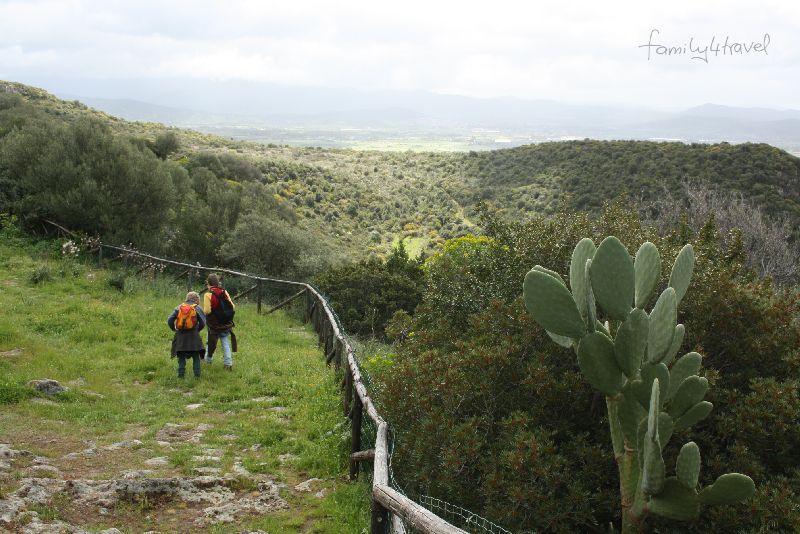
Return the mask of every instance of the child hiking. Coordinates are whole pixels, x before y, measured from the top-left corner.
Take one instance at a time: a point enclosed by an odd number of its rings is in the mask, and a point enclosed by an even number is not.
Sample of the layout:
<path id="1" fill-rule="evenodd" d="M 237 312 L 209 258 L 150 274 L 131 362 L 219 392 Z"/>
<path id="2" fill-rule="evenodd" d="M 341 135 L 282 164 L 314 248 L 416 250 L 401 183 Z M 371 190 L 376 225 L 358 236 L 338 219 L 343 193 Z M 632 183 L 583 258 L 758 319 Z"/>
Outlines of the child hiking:
<path id="1" fill-rule="evenodd" d="M 172 343 L 171 355 L 178 358 L 178 377 L 183 378 L 185 374 L 186 362 L 187 357 L 192 359 L 194 377 L 199 378 L 201 374 L 200 358 L 204 353 L 203 341 L 199 333 L 206 325 L 206 318 L 202 309 L 199 305 L 199 294 L 191 290 L 186 296 L 185 302 L 177 306 L 167 319 L 167 324 L 175 333 Z"/>
<path id="2" fill-rule="evenodd" d="M 227 291 L 220 287 L 220 279 L 216 274 L 212 273 L 207 276 L 207 284 L 208 292 L 204 294 L 203 310 L 208 320 L 208 341 L 205 356 L 206 363 L 211 364 L 218 340 L 222 346 L 223 354 L 223 362 L 225 370 L 232 371 L 232 352 L 237 352 L 237 340 L 233 331 L 234 325 L 233 318 L 235 311 L 235 307 Z"/>

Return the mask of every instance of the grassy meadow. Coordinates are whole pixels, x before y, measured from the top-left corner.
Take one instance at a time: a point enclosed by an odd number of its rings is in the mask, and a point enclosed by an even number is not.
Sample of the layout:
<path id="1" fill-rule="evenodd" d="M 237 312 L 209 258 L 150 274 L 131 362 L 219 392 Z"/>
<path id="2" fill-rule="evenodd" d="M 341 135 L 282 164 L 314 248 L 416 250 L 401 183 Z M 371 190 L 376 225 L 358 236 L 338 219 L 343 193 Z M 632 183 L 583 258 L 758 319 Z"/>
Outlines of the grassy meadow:
<path id="1" fill-rule="evenodd" d="M 6 240 L 0 247 L 0 354 L 0 409 L 0 442 L 49 458 L 68 479 L 114 479 L 124 470 L 146 468 L 145 459 L 167 457 L 169 462 L 150 476 L 192 476 L 194 467 L 215 466 L 229 473 L 236 459 L 252 474 L 267 474 L 284 486 L 280 492 L 290 509 L 261 517 L 249 517 L 239 524 L 211 526 L 207 533 L 262 529 L 272 534 L 294 532 L 361 532 L 368 522 L 368 483 L 350 484 L 345 477 L 349 438 L 333 371 L 326 368 L 312 331 L 281 312 L 260 317 L 252 305 L 240 305 L 236 317 L 239 346 L 232 373 L 223 372 L 220 348 L 212 365 L 203 364 L 201 379 L 193 378 L 189 361 L 186 379 L 177 379 L 177 361 L 168 356 L 172 334 L 164 320 L 185 294 L 185 287 L 127 277 L 108 271 L 76 260 L 59 258 L 58 242 L 27 244 Z M 190 507 L 142 503 L 137 507 L 116 507 L 103 516 L 92 510 L 73 510 L 68 499 L 58 499 L 39 510 L 40 517 L 56 518 L 90 529 L 116 527 L 128 533 L 153 529 L 162 532 L 192 531 L 186 525 L 196 512 Z M 199 444 L 179 443 L 166 447 L 157 443 L 156 433 L 168 423 L 210 426 Z M 56 379 L 70 391 L 52 398 L 35 392 L 25 383 L 40 378 Z M 21 474 L 0 479 L 0 497 L 15 490 Z M 201 446 L 220 451 L 221 462 L 197 461 Z M 142 443 L 113 452 L 102 449 L 109 444 L 136 439 Z M 298 492 L 293 486 L 310 478 L 319 478 L 311 492 Z M 66 456 L 93 446 L 98 453 L 88 458 Z M 124 286 L 122 291 L 111 286 L 110 280 Z"/>

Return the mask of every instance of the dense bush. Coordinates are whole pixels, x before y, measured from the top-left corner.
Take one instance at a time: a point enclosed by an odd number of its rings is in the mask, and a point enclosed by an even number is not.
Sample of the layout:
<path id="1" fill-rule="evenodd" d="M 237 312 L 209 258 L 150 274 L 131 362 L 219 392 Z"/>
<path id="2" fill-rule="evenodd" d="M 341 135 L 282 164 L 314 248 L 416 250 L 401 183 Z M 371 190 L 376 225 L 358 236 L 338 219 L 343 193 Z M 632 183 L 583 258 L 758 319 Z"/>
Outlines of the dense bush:
<path id="1" fill-rule="evenodd" d="M 694 236 L 686 226 L 663 238 L 640 224 L 635 213 L 611 205 L 596 220 L 562 213 L 550 219 L 536 218 L 526 223 L 505 223 L 485 210 L 483 223 L 492 239 L 460 240 L 451 250 L 471 244 L 467 257 L 477 257 L 481 275 L 463 283 L 469 268 L 455 262 L 431 261 L 425 266 L 438 294 L 426 292 L 414 318 L 413 333 L 400 348 L 391 374 L 382 385 L 382 406 L 398 434 L 393 465 L 406 489 L 449 499 L 503 522 L 515 531 L 566 532 L 606 531 L 609 522 L 619 523 L 616 464 L 610 450 L 604 400 L 581 378 L 574 354 L 556 346 L 528 317 L 519 297 L 524 273 L 535 264 L 554 266 L 566 278 L 571 251 L 580 238 L 589 235 L 597 242 L 613 233 L 631 249 L 647 239 L 657 244 L 665 264 L 670 264 L 685 241 L 692 241 L 698 258 L 695 275 L 678 320 L 690 326 L 682 351 L 698 350 L 704 354 L 704 373 L 712 382 L 713 414 L 691 432 L 704 454 L 703 485 L 725 471 L 748 472 L 756 482 L 757 494 L 748 504 L 707 510 L 697 522 L 679 524 L 681 532 L 783 532 L 800 530 L 800 474 L 793 452 L 800 449 L 800 436 L 794 423 L 800 416 L 797 381 L 800 359 L 800 298 L 796 290 L 775 292 L 771 285 L 744 269 L 742 249 L 735 238 L 723 247 L 712 223 Z M 665 450 L 666 462 L 674 461 L 678 444 L 689 440 L 679 435 Z M 655 531 L 674 531 L 675 523 L 654 521 Z M 466 301 L 479 304 L 464 317 Z M 668 281 L 661 279 L 658 295 Z M 472 254 L 478 242 L 481 254 Z"/>
<path id="2" fill-rule="evenodd" d="M 106 243 L 131 244 L 142 250 L 206 264 L 232 262 L 234 266 L 267 274 L 304 277 L 322 270 L 337 256 L 325 247 L 309 253 L 317 232 L 297 226 L 295 209 L 276 195 L 274 187 L 265 184 L 261 171 L 247 159 L 229 153 L 193 152 L 174 162 L 166 158 L 180 147 L 174 131 L 158 134 L 154 141 L 118 134 L 105 121 L 91 117 L 66 118 L 32 106 L 16 95 L 0 94 L 0 211 L 15 215 L 27 230 L 41 231 L 47 220 L 88 235 L 100 235 Z"/>
<path id="3" fill-rule="evenodd" d="M 387 323 L 397 311 L 402 310 L 412 314 L 422 295 L 423 275 L 419 261 L 410 259 L 401 241 L 385 261 L 375 258 L 331 269 L 316 277 L 313 282 L 328 296 L 344 325 L 346 331 L 349 333 L 384 338 Z"/>

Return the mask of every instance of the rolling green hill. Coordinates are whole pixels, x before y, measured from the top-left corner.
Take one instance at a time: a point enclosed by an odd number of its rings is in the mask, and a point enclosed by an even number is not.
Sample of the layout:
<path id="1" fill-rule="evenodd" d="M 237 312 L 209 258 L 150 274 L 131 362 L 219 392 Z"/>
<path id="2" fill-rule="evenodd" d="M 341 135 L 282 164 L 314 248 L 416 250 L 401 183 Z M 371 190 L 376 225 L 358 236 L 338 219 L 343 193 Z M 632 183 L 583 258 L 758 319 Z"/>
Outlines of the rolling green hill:
<path id="1" fill-rule="evenodd" d="M 171 129 L 155 123 L 128 122 L 91 109 L 80 103 L 60 100 L 42 90 L 10 82 L 0 82 L 0 93 L 6 103 L 0 106 L 0 148 L 13 128 L 24 128 L 27 116 L 36 112 L 54 122 L 67 123 L 89 119 L 105 125 L 114 135 L 131 137 L 141 145 L 152 144 L 165 134 L 175 135 L 179 147 L 167 158 L 188 171 L 196 184 L 198 169 L 207 168 L 229 189 L 249 181 L 264 184 L 260 194 L 271 199 L 269 209 L 316 240 L 332 243 L 321 255 L 336 263 L 337 252 L 356 257 L 385 253 L 399 238 L 408 238 L 413 248 L 423 250 L 452 237 L 476 231 L 475 204 L 482 200 L 514 219 L 535 213 L 550 214 L 561 208 L 596 211 L 603 203 L 624 194 L 634 203 L 663 197 L 666 191 L 680 199 L 684 193 L 681 183 L 690 180 L 724 190 L 741 192 L 770 215 L 789 218 L 795 228 L 800 227 L 800 159 L 766 144 L 691 144 L 632 141 L 582 141 L 554 142 L 486 152 L 439 153 L 429 152 L 387 152 L 288 147 L 235 141 L 192 131 Z M 215 238 L 223 244 L 247 208 L 230 215 L 229 227 Z M 3 163 L 0 159 L 0 187 L 7 189 L 17 178 L 7 169 L 3 179 Z M 7 200 L 1 208 L 8 211 L 20 210 Z M 221 166 L 209 161 L 215 157 L 223 160 Z"/>

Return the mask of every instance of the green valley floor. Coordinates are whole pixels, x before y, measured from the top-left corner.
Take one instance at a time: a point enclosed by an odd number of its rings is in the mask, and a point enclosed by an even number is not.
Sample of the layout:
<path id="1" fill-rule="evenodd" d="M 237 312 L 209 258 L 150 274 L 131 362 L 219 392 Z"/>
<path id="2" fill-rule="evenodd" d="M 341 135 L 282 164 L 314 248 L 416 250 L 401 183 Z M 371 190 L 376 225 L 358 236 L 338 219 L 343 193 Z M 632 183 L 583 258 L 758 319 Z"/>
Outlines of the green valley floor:
<path id="1" fill-rule="evenodd" d="M 91 533 L 177 532 L 360 533 L 368 524 L 368 482 L 350 483 L 345 476 L 349 431 L 343 418 L 334 373 L 326 367 L 311 330 L 283 313 L 257 316 L 254 306 L 241 305 L 236 317 L 239 352 L 235 354 L 233 372 L 223 371 L 220 353 L 211 365 L 203 364 L 201 378 L 177 379 L 177 362 L 168 355 L 172 335 L 164 320 L 185 294 L 185 288 L 123 276 L 75 260 L 57 259 L 58 243 L 0 244 L 0 532 L 27 533 L 52 532 Z M 56 380 L 67 391 L 51 395 L 34 390 L 28 382 L 42 379 Z"/>

